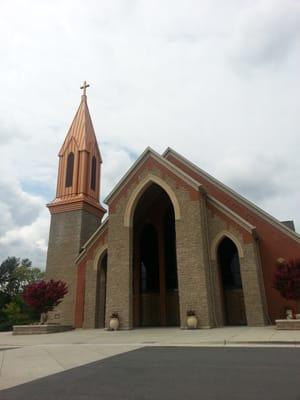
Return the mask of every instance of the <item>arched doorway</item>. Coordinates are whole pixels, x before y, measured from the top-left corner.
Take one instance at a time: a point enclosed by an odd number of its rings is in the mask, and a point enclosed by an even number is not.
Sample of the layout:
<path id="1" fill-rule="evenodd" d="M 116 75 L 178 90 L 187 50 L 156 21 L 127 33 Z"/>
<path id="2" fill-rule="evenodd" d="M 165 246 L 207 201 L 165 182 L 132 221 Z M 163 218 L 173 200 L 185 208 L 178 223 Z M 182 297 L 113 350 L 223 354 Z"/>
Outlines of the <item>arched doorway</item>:
<path id="1" fill-rule="evenodd" d="M 179 306 L 176 250 L 175 219 L 173 205 L 167 193 L 158 185 L 153 182 L 145 191 L 139 200 L 136 206 L 133 218 L 133 312 L 134 326 L 179 326 Z"/>
<path id="2" fill-rule="evenodd" d="M 239 254 L 236 246 L 232 240 L 226 237 L 220 242 L 218 249 L 218 260 L 220 272 L 220 278 L 222 286 L 223 307 L 224 323 L 226 325 L 247 325 L 244 300 L 240 268 Z"/>
<path id="3" fill-rule="evenodd" d="M 106 293 L 107 271 L 107 250 L 100 258 L 98 262 L 97 276 L 96 293 L 96 314 L 95 328 L 104 328 L 105 326 L 106 299 Z"/>

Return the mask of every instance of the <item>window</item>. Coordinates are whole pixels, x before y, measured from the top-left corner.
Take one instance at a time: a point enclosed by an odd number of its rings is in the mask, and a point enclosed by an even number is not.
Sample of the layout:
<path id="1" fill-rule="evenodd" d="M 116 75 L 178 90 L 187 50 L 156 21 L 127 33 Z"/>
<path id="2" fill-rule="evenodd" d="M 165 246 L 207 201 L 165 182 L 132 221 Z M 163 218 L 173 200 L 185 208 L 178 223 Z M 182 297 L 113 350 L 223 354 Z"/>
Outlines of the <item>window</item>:
<path id="1" fill-rule="evenodd" d="M 95 191 L 96 189 L 96 158 L 94 155 L 92 159 L 91 174 L 91 189 Z"/>
<path id="2" fill-rule="evenodd" d="M 68 156 L 67 161 L 66 179 L 65 186 L 67 187 L 71 187 L 73 182 L 73 178 L 74 162 L 74 153 L 71 152 Z"/>

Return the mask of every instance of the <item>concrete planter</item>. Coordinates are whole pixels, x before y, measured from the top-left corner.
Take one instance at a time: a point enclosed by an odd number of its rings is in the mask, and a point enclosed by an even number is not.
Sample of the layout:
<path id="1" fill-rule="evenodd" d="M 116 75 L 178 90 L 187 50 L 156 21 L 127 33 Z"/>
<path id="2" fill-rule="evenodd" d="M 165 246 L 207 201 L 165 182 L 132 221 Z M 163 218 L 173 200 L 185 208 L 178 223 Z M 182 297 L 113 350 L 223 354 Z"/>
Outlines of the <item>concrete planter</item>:
<path id="1" fill-rule="evenodd" d="M 276 320 L 276 328 L 279 330 L 300 330 L 300 319 L 285 319 L 281 320 Z"/>
<path id="2" fill-rule="evenodd" d="M 110 329 L 116 331 L 114 330 L 118 330 L 119 328 L 120 322 L 119 324 L 119 319 L 117 318 L 111 318 L 109 324 Z"/>
<path id="3" fill-rule="evenodd" d="M 196 329 L 198 324 L 198 320 L 196 316 L 194 315 L 190 316 L 187 316 L 187 322 L 186 320 L 187 328 L 190 329 Z"/>
<path id="4" fill-rule="evenodd" d="M 48 324 L 41 324 L 39 325 L 19 325 L 13 326 L 13 330 L 12 334 L 15 335 L 25 335 L 42 334 L 46 334 L 62 332 L 69 331 L 75 329 L 71 326 L 66 325 Z"/>

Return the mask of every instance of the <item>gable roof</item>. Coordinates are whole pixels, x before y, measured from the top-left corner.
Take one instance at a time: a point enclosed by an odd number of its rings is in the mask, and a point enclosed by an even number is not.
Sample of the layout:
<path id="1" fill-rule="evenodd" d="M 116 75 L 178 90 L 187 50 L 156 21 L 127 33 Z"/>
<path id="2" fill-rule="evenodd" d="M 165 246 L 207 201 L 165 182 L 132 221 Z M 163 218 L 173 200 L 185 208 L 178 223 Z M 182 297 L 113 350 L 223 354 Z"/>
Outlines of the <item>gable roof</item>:
<path id="1" fill-rule="evenodd" d="M 132 166 L 116 185 L 112 191 L 107 196 L 104 201 L 105 204 L 108 204 L 113 197 L 117 195 L 120 190 L 128 181 L 133 173 L 148 157 L 152 157 L 159 163 L 165 167 L 195 189 L 195 190 L 199 190 L 202 185 L 191 177 L 165 158 L 159 154 L 150 147 L 147 147 L 140 157 L 136 160 Z"/>
<path id="2" fill-rule="evenodd" d="M 216 186 L 221 190 L 232 197 L 238 202 L 246 207 L 255 213 L 287 235 L 293 239 L 300 243 L 300 235 L 293 231 L 274 217 L 269 214 L 256 205 L 239 194 L 235 191 L 224 184 L 203 170 L 180 154 L 171 148 L 169 146 L 165 151 L 162 156 L 166 157 L 170 154 L 186 165 L 197 173 L 202 176 L 211 183 L 212 183 Z"/>

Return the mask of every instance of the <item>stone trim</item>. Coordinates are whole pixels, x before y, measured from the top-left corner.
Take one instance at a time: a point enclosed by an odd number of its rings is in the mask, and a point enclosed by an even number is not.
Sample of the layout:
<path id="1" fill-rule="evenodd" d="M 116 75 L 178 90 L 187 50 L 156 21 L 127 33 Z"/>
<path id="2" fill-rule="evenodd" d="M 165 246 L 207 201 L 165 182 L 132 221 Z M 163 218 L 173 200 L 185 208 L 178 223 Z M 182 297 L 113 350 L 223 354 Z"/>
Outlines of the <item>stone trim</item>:
<path id="1" fill-rule="evenodd" d="M 127 204 L 124 215 L 124 226 L 128 227 L 132 226 L 132 220 L 135 208 L 137 203 L 144 192 L 152 183 L 155 183 L 162 187 L 168 195 L 173 205 L 175 216 L 175 220 L 180 220 L 181 216 L 180 207 L 176 195 L 172 189 L 164 180 L 157 176 L 152 174 L 149 174 L 136 186 L 127 202 Z"/>
<path id="2" fill-rule="evenodd" d="M 75 260 L 75 264 L 78 264 L 81 259 L 83 258 L 90 246 L 92 246 L 99 236 L 99 235 L 103 233 L 105 228 L 107 228 L 107 225 L 109 218 L 108 216 L 105 220 L 93 234 L 85 243 L 82 247 L 82 250 L 79 254 Z"/>
<path id="3" fill-rule="evenodd" d="M 47 205 L 51 215 L 59 213 L 68 212 L 79 210 L 83 209 L 101 218 L 106 213 L 106 209 L 102 207 L 99 203 L 94 202 L 86 198 L 71 196 L 69 198 L 62 200 L 55 200 Z"/>
<path id="4" fill-rule="evenodd" d="M 114 188 L 105 199 L 103 203 L 107 204 L 117 195 L 123 186 L 127 183 L 130 178 L 131 174 L 136 170 L 138 166 L 144 162 L 150 156 L 159 163 L 168 169 L 177 176 L 198 191 L 202 185 L 180 169 L 149 147 L 148 147 L 136 161 L 128 171 L 121 179 Z"/>
<path id="5" fill-rule="evenodd" d="M 106 244 L 104 245 L 98 249 L 95 255 L 93 265 L 93 270 L 96 271 L 97 271 L 98 267 L 102 261 L 103 258 L 108 249 L 108 245 Z"/>
<path id="6" fill-rule="evenodd" d="M 238 239 L 230 232 L 226 230 L 223 230 L 216 235 L 212 242 L 210 252 L 211 256 L 211 260 L 217 260 L 217 249 L 219 244 L 223 238 L 227 237 L 233 241 L 237 248 L 239 256 L 240 259 L 244 257 L 244 254 L 243 247 Z"/>
<path id="7" fill-rule="evenodd" d="M 236 192 L 232 189 L 222 183 L 212 176 L 178 153 L 174 150 L 168 147 L 164 153 L 163 153 L 162 157 L 167 157 L 168 154 L 172 154 L 172 156 L 182 162 L 197 173 L 201 175 L 211 183 L 215 185 L 224 192 L 233 197 L 237 201 L 241 204 L 249 209 L 254 212 L 261 217 L 266 221 L 297 242 L 300 243 L 300 235 L 290 229 L 284 225 L 278 220 Z"/>
<path id="8" fill-rule="evenodd" d="M 228 217 L 232 219 L 239 225 L 252 234 L 254 233 L 256 228 L 247 221 L 242 218 L 241 217 L 226 206 L 214 198 L 214 197 L 207 195 L 208 202 Z"/>

